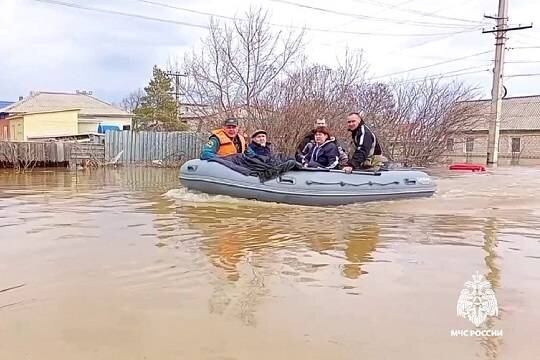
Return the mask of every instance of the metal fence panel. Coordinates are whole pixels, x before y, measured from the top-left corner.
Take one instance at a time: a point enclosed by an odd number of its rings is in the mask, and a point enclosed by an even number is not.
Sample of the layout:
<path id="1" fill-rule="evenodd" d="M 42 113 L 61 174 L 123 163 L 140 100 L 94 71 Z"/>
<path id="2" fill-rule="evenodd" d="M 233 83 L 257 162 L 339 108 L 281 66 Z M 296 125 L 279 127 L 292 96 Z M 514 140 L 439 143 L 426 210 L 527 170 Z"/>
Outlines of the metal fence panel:
<path id="1" fill-rule="evenodd" d="M 163 162 L 187 160 L 197 158 L 206 140 L 206 137 L 192 132 L 159 132 L 122 130 L 124 131 L 107 131 L 105 135 L 105 157 L 106 161 L 112 160 L 121 152 L 123 152 L 119 160 L 126 165 L 138 163 L 148 163 L 154 161 L 159 161 Z"/>

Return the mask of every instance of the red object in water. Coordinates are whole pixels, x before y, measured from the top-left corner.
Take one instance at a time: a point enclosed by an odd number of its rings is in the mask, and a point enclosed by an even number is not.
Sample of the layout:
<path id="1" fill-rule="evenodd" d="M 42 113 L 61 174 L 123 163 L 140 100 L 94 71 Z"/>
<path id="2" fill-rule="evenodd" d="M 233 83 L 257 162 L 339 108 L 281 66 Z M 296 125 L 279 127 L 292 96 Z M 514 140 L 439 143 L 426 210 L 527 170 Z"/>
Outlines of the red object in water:
<path id="1" fill-rule="evenodd" d="M 475 172 L 476 171 L 486 171 L 486 169 L 484 165 L 478 164 L 456 163 L 455 164 L 451 164 L 449 167 L 450 170 L 466 170 Z"/>

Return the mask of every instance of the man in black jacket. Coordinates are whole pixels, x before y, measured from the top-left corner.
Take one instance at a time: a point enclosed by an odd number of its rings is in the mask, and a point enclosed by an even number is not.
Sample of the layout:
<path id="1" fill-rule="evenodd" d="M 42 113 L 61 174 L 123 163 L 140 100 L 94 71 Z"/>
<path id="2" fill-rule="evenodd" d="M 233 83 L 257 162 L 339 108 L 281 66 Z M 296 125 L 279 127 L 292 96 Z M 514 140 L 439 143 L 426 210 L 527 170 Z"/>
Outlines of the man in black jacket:
<path id="1" fill-rule="evenodd" d="M 251 142 L 248 148 L 252 150 L 256 155 L 270 157 L 271 155 L 271 148 L 270 150 L 271 143 L 267 141 L 267 132 L 261 129 L 254 132 L 251 137 Z"/>
<path id="2" fill-rule="evenodd" d="M 382 161 L 382 154 L 381 147 L 375 135 L 371 130 L 364 122 L 359 113 L 353 112 L 348 115 L 347 119 L 348 129 L 352 134 L 352 145 L 354 146 L 349 157 L 349 165 L 342 168 L 349 173 L 353 170 L 372 170 L 376 171 L 380 168 Z"/>

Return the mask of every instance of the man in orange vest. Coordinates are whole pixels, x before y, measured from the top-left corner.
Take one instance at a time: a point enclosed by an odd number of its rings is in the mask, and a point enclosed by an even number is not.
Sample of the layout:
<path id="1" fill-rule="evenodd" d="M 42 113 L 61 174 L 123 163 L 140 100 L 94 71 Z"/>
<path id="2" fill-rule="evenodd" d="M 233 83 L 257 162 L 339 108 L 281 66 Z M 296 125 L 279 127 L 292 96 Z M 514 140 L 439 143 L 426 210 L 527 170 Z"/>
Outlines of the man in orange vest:
<path id="1" fill-rule="evenodd" d="M 229 118 L 224 121 L 223 128 L 214 130 L 207 143 L 203 147 L 200 158 L 202 160 L 207 160 L 216 156 L 225 156 L 245 152 L 247 147 L 245 138 L 238 133 L 238 120 L 233 118 Z"/>

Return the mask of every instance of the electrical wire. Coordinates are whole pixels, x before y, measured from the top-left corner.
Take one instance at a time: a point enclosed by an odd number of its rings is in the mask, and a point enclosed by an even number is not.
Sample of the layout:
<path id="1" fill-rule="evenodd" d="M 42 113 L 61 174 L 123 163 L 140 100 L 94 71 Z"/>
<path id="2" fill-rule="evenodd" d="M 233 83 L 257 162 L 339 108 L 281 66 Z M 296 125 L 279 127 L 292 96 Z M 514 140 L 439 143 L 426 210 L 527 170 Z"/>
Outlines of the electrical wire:
<path id="1" fill-rule="evenodd" d="M 456 32 L 434 33 L 391 33 L 369 32 L 348 31 L 342 30 L 325 29 L 321 28 L 304 27 L 289 25 L 270 23 L 271 26 L 296 29 L 306 31 L 315 32 L 334 33 L 354 35 L 373 36 L 405 37 L 418 37 L 445 36 L 475 31 L 478 29 L 470 30 L 465 30 Z M 199 14 L 227 20 L 240 21 L 248 21 L 245 19 L 237 18 L 214 13 L 195 10 L 155 1 L 147 0 L 133 0 L 143 3 L 156 6 Z"/>
<path id="2" fill-rule="evenodd" d="M 429 75 L 424 77 L 419 77 L 417 78 L 404 80 L 396 82 L 392 82 L 395 84 L 410 83 L 424 81 L 424 80 L 439 79 L 465 75 L 478 74 L 486 72 L 491 71 L 491 69 L 486 69 L 482 66 L 477 66 L 473 67 L 470 67 L 453 71 L 446 72 L 433 75 Z M 483 68 L 483 70 L 467 71 L 465 70 L 477 69 L 479 68 Z"/>
<path id="3" fill-rule="evenodd" d="M 540 73 L 531 73 L 529 74 L 517 74 L 505 75 L 504 77 L 508 78 L 515 77 L 525 77 L 540 76 Z"/>
<path id="4" fill-rule="evenodd" d="M 146 20 L 185 26 L 207 29 L 208 25 L 197 24 L 174 20 L 129 13 L 113 10 L 92 7 L 56 0 L 34 0 L 34 1 L 73 8 L 103 13 L 113 15 L 136 18 Z M 298 29 L 304 31 L 347 34 L 353 35 L 374 36 L 407 37 L 439 36 L 452 35 L 456 32 L 448 33 L 420 33 L 416 34 L 398 33 L 387 33 L 365 32 L 345 31 L 304 27 L 275 24 L 269 24 L 273 26 Z M 227 16 L 178 7 L 153 1 L 143 0 L 135 0 L 141 2 L 195 13 L 208 16 L 212 16 L 229 20 L 236 20 L 245 21 L 245 20 Z M 466 30 L 458 33 L 470 32 Z"/>
<path id="5" fill-rule="evenodd" d="M 465 56 L 435 63 L 423 66 L 413 68 L 402 71 L 395 72 L 375 77 L 374 79 L 376 79 L 397 75 L 414 71 L 427 68 L 436 66 L 449 63 L 463 60 L 492 52 L 492 50 L 487 50 L 489 51 L 485 51 Z"/>
<path id="6" fill-rule="evenodd" d="M 470 29 L 478 26 L 474 25 L 469 26 L 465 26 L 458 24 L 450 24 L 429 22 L 409 20 L 404 20 L 389 18 L 369 16 L 368 15 L 356 14 L 348 12 L 344 12 L 302 4 L 286 0 L 269 0 L 269 1 L 286 4 L 292 6 L 309 9 L 310 10 L 333 14 L 342 16 L 351 17 L 368 21 L 376 21 L 388 23 L 388 22 L 403 25 L 422 26 L 426 27 L 449 28 L 458 28 L 462 29 L 465 28 Z"/>
<path id="7" fill-rule="evenodd" d="M 62 1 L 52 0 L 33 0 L 35 1 L 50 4 L 58 5 L 73 8 L 115 15 L 127 17 L 137 18 L 145 20 L 154 21 L 178 25 L 207 29 L 206 25 L 197 24 L 180 21 L 173 20 L 147 16 L 146 15 L 142 15 L 113 10 L 97 8 Z"/>
<path id="8" fill-rule="evenodd" d="M 414 9 L 404 8 L 399 5 L 395 5 L 389 4 L 374 0 L 353 0 L 356 2 L 367 2 L 375 5 L 376 6 L 388 9 L 411 13 L 426 17 L 441 18 L 441 19 L 458 21 L 471 23 L 478 24 L 483 24 L 486 22 L 476 20 L 466 19 L 461 18 L 449 17 L 441 15 L 437 15 L 435 11 L 430 13 Z"/>

